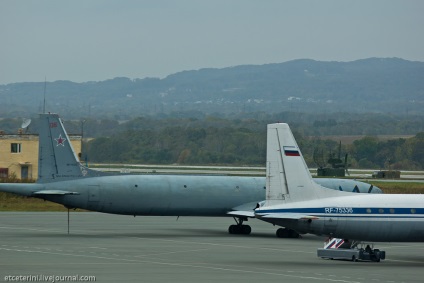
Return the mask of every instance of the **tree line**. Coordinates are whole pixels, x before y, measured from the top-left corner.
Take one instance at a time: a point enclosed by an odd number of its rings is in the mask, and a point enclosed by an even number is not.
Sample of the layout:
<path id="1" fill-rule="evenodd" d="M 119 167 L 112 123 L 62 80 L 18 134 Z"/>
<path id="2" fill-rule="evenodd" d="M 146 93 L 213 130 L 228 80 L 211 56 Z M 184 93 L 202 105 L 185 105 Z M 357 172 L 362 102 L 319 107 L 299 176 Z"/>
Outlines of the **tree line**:
<path id="1" fill-rule="evenodd" d="M 266 159 L 266 130 L 265 126 L 260 129 L 251 129 L 240 127 L 208 127 L 204 128 L 172 126 L 155 129 L 128 130 L 108 137 L 100 137 L 92 140 L 86 145 L 87 153 L 90 162 L 110 163 L 159 164 L 210 165 L 241 165 L 264 166 Z M 411 138 L 406 139 L 402 138 L 384 141 L 379 140 L 376 136 L 366 136 L 347 145 L 342 145 L 341 154 L 348 153 L 348 162 L 351 168 L 358 168 L 377 169 L 384 168 L 410 170 L 424 170 L 424 131 Z M 292 127 L 294 134 L 309 167 L 316 167 L 313 157 L 314 149 L 321 149 L 326 156 L 337 151 L 339 145 L 337 141 L 313 137 L 307 137 Z"/>
<path id="2" fill-rule="evenodd" d="M 90 162 L 111 163 L 178 164 L 200 164 L 253 165 L 264 166 L 266 150 L 266 124 L 278 122 L 287 122 L 293 130 L 303 154 L 309 166 L 314 167 L 313 153 L 315 149 L 320 149 L 326 156 L 339 150 L 337 139 L 327 140 L 324 136 L 364 136 L 350 144 L 342 144 L 342 155 L 348 152 L 350 168 L 388 168 L 409 170 L 424 169 L 424 147 L 423 140 L 424 124 L 422 115 L 403 115 L 372 113 L 357 115 L 345 113 L 324 113 L 318 114 L 295 112 L 267 113 L 262 112 L 235 114 L 231 118 L 191 111 L 174 113 L 171 115 L 145 116 L 126 121 L 107 119 L 82 118 L 78 120 L 69 120 L 63 116 L 65 127 L 70 134 L 83 134 L 85 142 L 84 151 Z M 16 134 L 22 123 L 22 119 L 7 119 L 0 119 L 0 131 Z M 403 139 L 379 140 L 378 135 L 410 135 L 414 138 Z M 38 133 L 38 119 L 34 118 L 26 133 Z"/>

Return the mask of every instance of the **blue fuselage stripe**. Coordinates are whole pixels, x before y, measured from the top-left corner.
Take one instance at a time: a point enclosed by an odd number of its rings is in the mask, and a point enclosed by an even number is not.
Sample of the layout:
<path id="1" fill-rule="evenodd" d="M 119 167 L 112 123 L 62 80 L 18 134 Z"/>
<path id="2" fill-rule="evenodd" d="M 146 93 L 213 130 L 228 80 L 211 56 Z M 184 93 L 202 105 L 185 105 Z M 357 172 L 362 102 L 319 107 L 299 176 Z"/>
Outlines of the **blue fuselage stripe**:
<path id="1" fill-rule="evenodd" d="M 369 208 L 363 207 L 359 208 L 351 207 L 317 207 L 315 208 L 302 208 L 282 209 L 260 210 L 255 213 L 259 214 L 290 213 L 296 213 L 321 217 L 326 216 L 351 217 L 392 217 L 399 218 L 410 217 L 419 218 L 424 217 L 424 208 L 383 208 L 373 207 Z"/>

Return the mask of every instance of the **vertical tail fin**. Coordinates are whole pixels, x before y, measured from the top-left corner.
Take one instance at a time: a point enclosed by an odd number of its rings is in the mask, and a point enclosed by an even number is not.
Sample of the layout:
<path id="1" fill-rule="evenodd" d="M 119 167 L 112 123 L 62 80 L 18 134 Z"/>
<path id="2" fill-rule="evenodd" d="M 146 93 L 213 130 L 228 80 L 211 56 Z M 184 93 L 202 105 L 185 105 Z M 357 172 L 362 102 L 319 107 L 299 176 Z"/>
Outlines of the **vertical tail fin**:
<path id="1" fill-rule="evenodd" d="M 267 178 L 266 182 L 266 206 L 284 202 L 298 201 L 305 200 L 309 200 L 322 197 L 320 188 L 316 190 L 319 186 L 314 182 L 298 146 L 288 124 L 281 123 L 269 124 L 267 128 L 267 155 L 266 174 Z M 326 191 L 333 191 L 331 190 L 323 190 Z"/>
<path id="2" fill-rule="evenodd" d="M 100 176 L 102 173 L 87 168 L 80 163 L 73 149 L 68 136 L 65 130 L 62 122 L 58 115 L 48 113 L 50 114 L 40 114 L 39 148 L 38 183 L 43 183 L 61 181 L 87 177 Z"/>

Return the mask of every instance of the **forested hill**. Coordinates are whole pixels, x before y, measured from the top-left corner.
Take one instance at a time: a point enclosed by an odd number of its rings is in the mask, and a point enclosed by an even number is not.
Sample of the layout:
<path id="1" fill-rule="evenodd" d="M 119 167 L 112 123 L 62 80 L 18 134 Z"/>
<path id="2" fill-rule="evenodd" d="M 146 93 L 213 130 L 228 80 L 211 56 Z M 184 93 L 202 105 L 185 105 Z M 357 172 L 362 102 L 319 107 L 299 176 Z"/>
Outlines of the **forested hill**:
<path id="1" fill-rule="evenodd" d="M 47 82 L 46 95 L 46 110 L 59 113 L 69 118 L 86 117 L 128 119 L 145 115 L 155 115 L 185 112 L 230 115 L 235 113 L 260 112 L 273 113 L 287 111 L 318 113 L 338 112 L 355 113 L 373 112 L 378 113 L 422 114 L 424 103 L 424 62 L 414 62 L 396 58 L 372 58 L 349 62 L 323 62 L 304 59 L 275 64 L 238 66 L 220 69 L 206 69 L 179 72 L 163 79 L 155 78 L 131 79 L 122 77 L 98 82 L 75 83 L 68 81 Z M 29 83 L 0 84 L 0 112 L 3 117 L 29 116 L 43 110 L 44 82 Z"/>

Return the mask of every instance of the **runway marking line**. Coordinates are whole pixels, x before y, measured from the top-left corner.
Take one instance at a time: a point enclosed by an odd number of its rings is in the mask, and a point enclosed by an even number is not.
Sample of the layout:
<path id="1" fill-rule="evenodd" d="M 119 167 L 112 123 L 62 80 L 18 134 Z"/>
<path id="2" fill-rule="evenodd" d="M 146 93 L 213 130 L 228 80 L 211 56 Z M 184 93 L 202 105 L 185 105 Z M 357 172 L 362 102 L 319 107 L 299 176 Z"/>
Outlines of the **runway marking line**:
<path id="1" fill-rule="evenodd" d="M 86 247 L 89 248 L 94 249 L 98 249 L 107 250 L 107 248 L 101 247 Z"/>
<path id="2" fill-rule="evenodd" d="M 219 267 L 206 266 L 190 264 L 172 263 L 152 261 L 135 259 L 114 258 L 90 255 L 80 255 L 63 253 L 49 252 L 29 250 L 20 250 L 16 249 L 0 248 L 0 250 L 20 252 L 36 253 L 57 255 L 66 256 L 80 257 L 89 258 L 93 258 L 109 260 L 113 260 L 129 262 L 146 263 L 152 264 L 172 266 L 181 267 L 186 267 L 212 270 L 221 271 L 236 272 L 258 274 L 271 275 L 289 277 L 300 279 L 304 279 L 326 281 L 333 282 L 356 283 L 360 283 L 360 281 L 350 281 L 338 279 L 322 278 L 310 276 L 305 276 L 288 274 L 271 272 L 257 271 L 237 269 L 234 269 Z"/>
<path id="3" fill-rule="evenodd" d="M 155 239 L 144 237 L 140 237 L 120 235 L 115 235 L 118 237 L 130 238 L 155 241 L 167 242 L 186 243 L 192 245 L 193 243 L 196 244 L 211 245 L 216 246 L 229 247 L 249 249 L 258 249 L 258 247 L 244 246 L 232 245 L 216 243 L 201 242 L 185 241 L 178 240 L 160 239 Z M 296 250 L 280 249 L 271 248 L 259 247 L 259 249 L 281 252 L 303 253 L 308 254 L 315 254 L 315 252 L 309 252 Z M 20 227 L 10 227 L 0 226 L 0 229 L 4 228 L 9 229 L 15 229 L 26 230 L 46 232 L 62 232 L 64 231 L 52 230 L 48 230 L 36 229 Z M 77 232 L 74 231 L 72 234 L 76 234 L 83 235 L 88 233 L 91 234 L 97 234 L 93 231 L 77 230 Z"/>
<path id="4" fill-rule="evenodd" d="M 424 264 L 424 262 L 416 261 L 401 260 L 391 259 L 385 259 L 385 261 L 387 261 L 391 262 L 389 261 L 398 262 L 411 263 L 415 263 Z"/>
<path id="5" fill-rule="evenodd" d="M 187 250 L 181 251 L 167 252 L 159 253 L 149 254 L 134 256 L 132 256 L 136 258 L 141 257 L 153 256 L 166 255 L 173 254 L 186 253 L 202 251 L 206 251 L 211 249 L 195 249 L 193 250 Z"/>
<path id="6" fill-rule="evenodd" d="M 140 237 L 130 236 L 127 238 L 132 238 L 136 239 L 147 240 L 158 241 L 167 242 L 184 243 L 192 245 L 194 244 L 207 245 L 215 246 L 228 247 L 238 248 L 249 249 L 259 249 L 272 251 L 281 252 L 304 253 L 307 254 L 314 254 L 317 252 L 311 252 L 295 250 L 279 249 L 273 248 L 261 247 L 243 246 L 226 244 L 216 243 L 203 242 L 183 241 L 179 240 L 159 239 L 153 239 L 144 237 Z"/>

